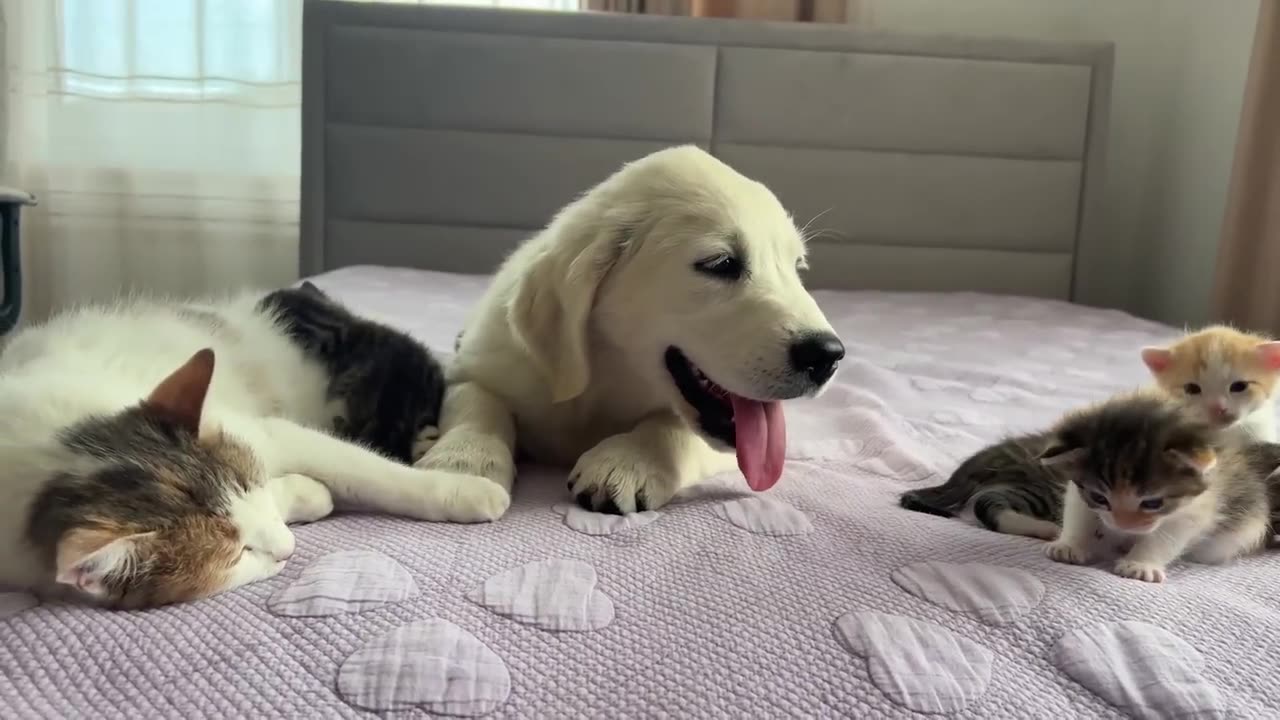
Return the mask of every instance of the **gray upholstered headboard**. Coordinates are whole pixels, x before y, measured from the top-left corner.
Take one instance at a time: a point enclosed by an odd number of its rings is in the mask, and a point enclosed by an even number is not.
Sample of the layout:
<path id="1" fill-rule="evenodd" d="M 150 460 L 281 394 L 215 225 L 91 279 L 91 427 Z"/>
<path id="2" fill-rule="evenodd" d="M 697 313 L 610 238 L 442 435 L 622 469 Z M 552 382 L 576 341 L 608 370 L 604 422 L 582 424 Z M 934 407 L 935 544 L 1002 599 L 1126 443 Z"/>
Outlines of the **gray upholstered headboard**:
<path id="1" fill-rule="evenodd" d="M 834 26 L 307 1 L 304 34 L 301 270 L 305 275 L 352 264 L 384 264 L 473 273 L 490 273 L 515 244 L 545 224 L 554 211 L 628 161 L 670 144 L 697 143 L 774 190 L 799 221 L 824 230 L 811 246 L 810 286 L 907 290 L 973 290 L 1077 298 L 1076 259 L 1084 249 L 1102 244 L 1097 222 L 1112 62 L 1112 46 L 884 35 Z"/>

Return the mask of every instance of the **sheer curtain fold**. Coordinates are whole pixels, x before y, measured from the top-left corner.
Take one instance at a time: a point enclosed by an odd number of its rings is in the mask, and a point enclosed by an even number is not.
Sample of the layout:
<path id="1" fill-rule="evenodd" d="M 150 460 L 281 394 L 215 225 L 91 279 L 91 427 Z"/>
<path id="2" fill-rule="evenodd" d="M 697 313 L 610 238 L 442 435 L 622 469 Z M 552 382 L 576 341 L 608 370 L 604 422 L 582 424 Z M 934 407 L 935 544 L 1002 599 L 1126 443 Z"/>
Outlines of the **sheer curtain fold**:
<path id="1" fill-rule="evenodd" d="M 35 192 L 41 204 L 24 215 L 25 322 L 37 321 L 65 305 L 108 299 L 131 290 L 181 295 L 284 284 L 296 278 L 302 0 L 0 0 L 4 23 L 0 115 L 0 182 Z M 579 0 L 457 0 L 449 4 L 553 10 L 578 10 Z M 389 0 L 431 5 L 434 0 Z"/>
<path id="2" fill-rule="evenodd" d="M 1280 284 L 1276 279 L 1280 261 L 1280 0 L 1263 0 L 1260 9 L 1235 154 L 1230 190 L 1218 256 L 1213 297 L 1215 315 L 1218 319 L 1280 337 Z"/>
<path id="3" fill-rule="evenodd" d="M 29 289 L 27 323 L 65 305 L 105 299 L 130 290 L 183 294 L 288 282 L 295 272 L 298 189 L 301 0 L 4 0 L 7 103 L 3 182 L 36 193 L 41 204 L 24 215 L 24 276 Z"/>

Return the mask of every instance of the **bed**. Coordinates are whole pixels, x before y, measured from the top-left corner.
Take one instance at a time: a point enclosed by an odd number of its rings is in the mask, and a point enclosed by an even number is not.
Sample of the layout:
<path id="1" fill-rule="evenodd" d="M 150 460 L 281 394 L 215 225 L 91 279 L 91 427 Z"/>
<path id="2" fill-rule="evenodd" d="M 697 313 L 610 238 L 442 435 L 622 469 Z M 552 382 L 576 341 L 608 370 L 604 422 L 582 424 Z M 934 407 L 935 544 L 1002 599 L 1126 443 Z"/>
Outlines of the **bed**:
<path id="1" fill-rule="evenodd" d="M 753 495 L 735 474 L 716 477 L 657 511 L 622 517 L 591 514 L 570 505 L 560 469 L 522 466 L 511 511 L 497 524 L 454 526 L 352 514 L 297 528 L 298 552 L 278 577 L 202 602 L 136 614 L 39 604 L 23 594 L 0 594 L 0 717 L 645 717 L 1268 718 L 1280 716 L 1273 680 L 1280 668 L 1280 561 L 1269 554 L 1223 568 L 1179 564 L 1160 586 L 1119 579 L 1100 569 L 1054 565 L 1039 542 L 897 508 L 898 492 L 942 480 L 963 456 L 1006 433 L 1041 427 L 1063 410 L 1146 381 L 1137 348 L 1175 337 L 1175 330 L 1089 304 L 1109 256 L 1096 222 L 1112 55 L 1110 46 L 877 35 L 834 27 L 308 2 L 305 27 L 302 273 L 353 308 L 411 332 L 445 356 L 498 260 L 561 205 L 627 160 L 671 144 L 695 142 L 772 186 L 802 222 L 821 213 L 811 287 L 850 352 L 835 383 L 821 398 L 789 405 L 789 464 L 778 487 Z"/>

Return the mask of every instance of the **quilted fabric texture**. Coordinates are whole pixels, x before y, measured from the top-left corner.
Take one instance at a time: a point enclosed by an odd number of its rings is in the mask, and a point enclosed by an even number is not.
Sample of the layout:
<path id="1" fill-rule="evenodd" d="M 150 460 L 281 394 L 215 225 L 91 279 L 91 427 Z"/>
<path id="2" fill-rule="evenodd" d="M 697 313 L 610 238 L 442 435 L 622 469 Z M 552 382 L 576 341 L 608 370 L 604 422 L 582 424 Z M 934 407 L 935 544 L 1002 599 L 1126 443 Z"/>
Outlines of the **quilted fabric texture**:
<path id="1" fill-rule="evenodd" d="M 901 588 L 923 599 L 953 610 L 969 613 L 990 624 L 1005 624 L 1018 620 L 1038 605 L 1044 596 L 1045 589 L 1043 583 L 1033 575 L 1022 570 L 979 563 L 956 564 L 952 563 L 925 562 L 906 566 L 894 572 L 892 578 Z"/>
<path id="2" fill-rule="evenodd" d="M 338 690 L 352 705 L 369 710 L 393 711 L 411 709 L 418 706 L 438 714 L 460 716 L 486 715 L 506 699 L 510 691 L 510 678 L 506 666 L 499 657 L 470 634 L 453 624 L 442 620 L 426 620 L 406 625 L 376 639 L 347 659 L 338 672 Z"/>
<path id="3" fill-rule="evenodd" d="M 588 535 L 610 535 L 640 528 L 645 526 L 661 517 L 661 513 L 656 511 L 647 511 L 625 515 L 613 515 L 591 512 L 569 503 L 556 503 L 552 510 L 563 517 L 565 526 Z"/>
<path id="4" fill-rule="evenodd" d="M 1176 563 L 1163 586 L 1123 580 L 1102 569 L 1051 564 L 1036 540 L 999 535 L 960 522 L 902 511 L 895 494 L 940 479 L 966 454 L 1004 434 L 1040 427 L 1060 411 L 1146 380 L 1136 349 L 1175 336 L 1175 331 L 1113 312 L 1024 299 L 875 293 L 816 293 L 850 350 L 836 384 L 820 398 L 788 405 L 789 464 L 780 483 L 766 494 L 752 495 L 741 478 L 728 474 L 686 494 L 646 525 L 598 536 L 572 528 L 552 506 L 567 502 L 564 472 L 523 467 L 512 509 L 499 523 L 463 527 L 351 514 L 297 528 L 298 552 L 278 577 L 207 601 L 146 612 L 113 613 L 45 604 L 0 617 L 0 717 L 180 718 L 370 718 L 361 704 L 421 708 L 395 717 L 490 710 L 486 717 L 797 717 L 920 718 L 928 695 L 912 691 L 904 667 L 947 681 L 960 692 L 934 692 L 950 718 L 1124 718 L 1131 712 L 1124 677 L 1151 683 L 1144 697 L 1178 697 L 1192 673 L 1231 718 L 1280 718 L 1280 556 L 1268 554 L 1224 568 Z M 433 347 L 447 350 L 485 279 L 357 267 L 319 277 L 317 284 L 376 318 L 408 328 Z M 497 612 L 467 596 L 515 569 L 549 561 L 578 563 L 594 571 L 593 591 L 612 601 L 612 622 L 585 631 L 555 631 Z M 280 617 L 268 605 L 324 557 L 347 551 L 379 553 L 405 569 L 420 591 L 398 602 L 321 617 Z M 1138 674 L 1139 660 L 1106 651 L 1098 682 L 1064 670 L 1058 646 L 1067 637 L 1087 639 L 1097 626 L 1141 621 L 1181 641 L 1153 647 L 1188 664 L 1185 671 Z M 993 625 L 930 590 L 922 597 L 899 586 L 893 574 L 923 563 L 977 566 L 969 583 L 949 578 L 945 596 L 966 607 L 996 601 L 984 568 L 1021 570 L 1044 585 L 1043 597 L 1012 621 Z M 717 516 L 717 508 L 746 498 L 776 502 L 804 516 L 812 530 L 800 535 L 760 535 Z M 845 617 L 878 618 L 880 655 L 851 651 L 836 626 Z M 920 665 L 891 661 L 901 622 L 910 622 Z M 546 606 L 509 593 L 497 605 L 540 616 Z M 985 687 L 976 682 L 984 653 L 992 658 Z M 536 585 L 556 599 L 564 592 L 553 582 Z M 452 670 L 476 681 L 469 686 L 450 682 Z M 954 643 L 959 653 L 938 651 L 939 637 Z M 503 695 L 498 667 L 505 667 L 510 689 Z"/>
<path id="5" fill-rule="evenodd" d="M 1142 720 L 1158 720 L 1164 718 L 1193 718 L 1200 720 L 1231 717 L 1218 690 L 1199 676 L 1204 661 L 1199 653 L 1179 638 L 1154 625 L 1129 621 L 1089 626 L 1071 633 L 1060 640 L 1055 649 L 1055 662 L 1069 675 L 1104 698 Z"/>
<path id="6" fill-rule="evenodd" d="M 300 617 L 314 617 L 362 611 L 405 600 L 419 592 L 416 584 L 407 570 L 393 559 L 379 553 L 363 551 L 343 551 L 325 556 L 310 564 L 294 582 L 285 587 L 268 601 L 268 608 L 277 615 Z"/>
<path id="7" fill-rule="evenodd" d="M 893 701 L 911 710 L 933 714 L 954 712 L 964 709 L 985 691 L 990 680 L 993 660 L 992 652 L 978 643 L 955 634 L 939 626 L 899 616 L 873 612 L 856 612 L 840 617 L 836 622 L 836 633 L 850 651 L 867 659 L 872 681 Z"/>

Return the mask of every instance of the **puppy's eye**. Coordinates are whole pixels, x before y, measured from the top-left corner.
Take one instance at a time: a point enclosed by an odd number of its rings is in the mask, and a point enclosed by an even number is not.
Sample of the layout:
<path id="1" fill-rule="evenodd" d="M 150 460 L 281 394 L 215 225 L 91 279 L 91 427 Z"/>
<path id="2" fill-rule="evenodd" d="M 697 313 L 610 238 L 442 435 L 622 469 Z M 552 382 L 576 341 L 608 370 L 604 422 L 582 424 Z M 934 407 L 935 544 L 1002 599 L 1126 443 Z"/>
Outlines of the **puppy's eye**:
<path id="1" fill-rule="evenodd" d="M 717 255 L 694 263 L 694 269 L 699 273 L 725 280 L 735 280 L 740 279 L 744 271 L 743 265 L 739 259 L 731 255 Z"/>
<path id="2" fill-rule="evenodd" d="M 1201 393 L 1201 389 L 1199 385 L 1195 383 L 1188 383 L 1183 386 L 1183 391 L 1188 395 L 1197 395 Z"/>
<path id="3" fill-rule="evenodd" d="M 1108 499 L 1103 495 L 1095 491 L 1090 491 L 1087 496 L 1091 502 L 1096 505 L 1103 508 L 1108 508 L 1110 507 Z"/>
<path id="4" fill-rule="evenodd" d="M 1156 511 L 1163 507 L 1164 503 L 1164 498 L 1153 498 L 1144 500 L 1140 504 L 1140 509 L 1147 511 Z"/>
<path id="5" fill-rule="evenodd" d="M 1248 387 L 1248 382 L 1239 380 L 1232 383 L 1229 387 L 1230 392 L 1235 393 L 1241 393 L 1246 391 Z"/>

